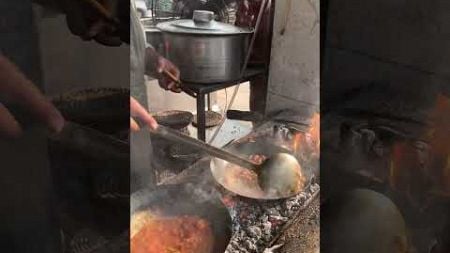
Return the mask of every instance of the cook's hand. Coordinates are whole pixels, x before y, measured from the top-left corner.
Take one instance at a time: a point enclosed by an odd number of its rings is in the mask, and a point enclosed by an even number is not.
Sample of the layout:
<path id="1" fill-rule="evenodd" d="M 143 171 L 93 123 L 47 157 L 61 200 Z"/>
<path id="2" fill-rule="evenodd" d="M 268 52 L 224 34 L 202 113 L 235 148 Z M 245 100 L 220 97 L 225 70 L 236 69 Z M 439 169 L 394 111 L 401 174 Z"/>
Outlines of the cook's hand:
<path id="1" fill-rule="evenodd" d="M 24 76 L 17 67 L 6 58 L 0 54 L 0 101 L 2 100 L 17 104 L 30 112 L 36 119 L 45 124 L 52 131 L 57 132 L 61 131 L 64 125 L 64 119 L 60 113 L 44 96 L 36 87 L 33 83 Z M 21 135 L 22 131 L 22 127 L 11 112 L 5 106 L 0 103 L 0 135 L 12 137 L 17 137 Z"/>
<path id="2" fill-rule="evenodd" d="M 71 32 L 85 40 L 94 40 L 101 44 L 108 46 L 121 46 L 122 41 L 129 42 L 129 28 L 121 29 L 130 23 L 120 19 L 121 26 L 117 25 L 105 20 L 98 11 L 91 6 L 88 1 L 72 0 L 62 0 L 63 11 L 65 12 L 68 26 Z M 95 0 L 106 10 L 116 17 L 122 16 L 118 12 L 124 7 L 122 2 L 127 2 L 122 0 Z M 128 8 L 127 13 L 129 20 L 129 10 Z"/>
<path id="3" fill-rule="evenodd" d="M 146 73 L 157 78 L 161 87 L 166 90 L 170 90 L 177 93 L 181 93 L 181 90 L 177 83 L 173 81 L 165 74 L 162 72 L 166 71 L 172 74 L 176 79 L 180 79 L 180 71 L 172 62 L 158 54 L 153 48 L 147 48 L 146 53 Z"/>
<path id="4" fill-rule="evenodd" d="M 130 97 L 130 129 L 133 131 L 139 131 L 140 129 L 139 124 L 132 118 L 134 117 L 140 119 L 144 124 L 152 129 L 156 130 L 158 126 L 157 122 L 156 121 L 148 112 L 142 105 L 140 105 L 138 101 L 132 97 Z"/>
<path id="5" fill-rule="evenodd" d="M 171 61 L 161 56 L 158 58 L 158 64 L 157 71 L 159 74 L 159 79 L 158 77 L 159 84 L 162 88 L 166 90 L 170 90 L 174 92 L 179 93 L 181 92 L 181 90 L 177 83 L 175 82 L 162 72 L 166 71 L 172 74 L 178 81 L 180 76 L 180 71 Z"/>

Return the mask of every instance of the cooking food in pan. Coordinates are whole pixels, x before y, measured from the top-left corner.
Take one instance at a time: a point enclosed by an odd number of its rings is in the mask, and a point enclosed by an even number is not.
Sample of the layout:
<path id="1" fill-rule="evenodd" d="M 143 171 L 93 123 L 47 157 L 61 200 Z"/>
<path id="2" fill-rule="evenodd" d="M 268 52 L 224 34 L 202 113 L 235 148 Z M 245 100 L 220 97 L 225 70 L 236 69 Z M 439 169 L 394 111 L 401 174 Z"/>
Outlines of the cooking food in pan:
<path id="1" fill-rule="evenodd" d="M 215 194 L 211 189 L 204 189 L 195 184 L 188 183 L 173 185 L 162 185 L 155 189 L 142 189 L 132 194 L 130 200 L 130 231 L 131 253 L 217 253 L 224 252 L 231 237 L 231 218 L 228 211 L 221 201 L 220 196 Z"/>
<path id="2" fill-rule="evenodd" d="M 284 156 L 284 154 L 292 154 L 290 150 L 270 142 L 271 141 L 246 141 L 244 142 L 238 142 L 226 148 L 229 152 L 249 157 L 254 163 L 261 164 L 263 162 L 274 169 L 261 171 L 257 173 L 217 158 L 213 158 L 210 163 L 212 175 L 217 182 L 227 190 L 241 196 L 254 199 L 267 200 L 273 200 L 293 197 L 306 189 L 311 182 L 312 174 L 309 166 L 303 167 L 304 161 L 296 156 L 289 155 L 285 157 L 275 157 L 278 156 Z M 287 189 L 267 189 L 271 186 L 279 186 L 282 188 L 287 187 Z M 270 183 L 268 188 L 261 186 L 267 179 Z M 270 180 L 279 180 L 276 182 L 270 182 Z M 286 169 L 277 170 L 277 167 Z M 283 164 L 278 165 L 279 161 Z M 264 178 L 264 180 L 259 179 Z"/>
<path id="3" fill-rule="evenodd" d="M 302 174 L 301 168 L 295 168 L 294 178 L 292 178 L 293 184 L 287 184 L 290 188 L 276 189 L 267 189 L 265 192 L 258 182 L 258 176 L 255 172 L 241 167 L 232 163 L 228 163 L 225 169 L 227 172 L 221 179 L 219 182 L 223 185 L 225 185 L 232 189 L 240 189 L 240 194 L 246 196 L 250 196 L 254 198 L 275 198 L 278 196 L 283 196 L 292 195 L 301 191 L 305 186 L 307 181 L 305 175 Z M 249 158 L 256 163 L 260 164 L 265 161 L 267 157 L 263 155 L 250 155 Z"/>
<path id="4" fill-rule="evenodd" d="M 138 218 L 140 223 L 138 231 L 132 231 L 131 244 L 131 253 L 213 253 L 214 237 L 211 227 L 207 220 L 196 216 L 189 215 L 185 215 L 173 217 L 163 217 L 151 216 L 151 214 L 140 214 Z M 131 229 L 135 230 L 137 227 Z"/>

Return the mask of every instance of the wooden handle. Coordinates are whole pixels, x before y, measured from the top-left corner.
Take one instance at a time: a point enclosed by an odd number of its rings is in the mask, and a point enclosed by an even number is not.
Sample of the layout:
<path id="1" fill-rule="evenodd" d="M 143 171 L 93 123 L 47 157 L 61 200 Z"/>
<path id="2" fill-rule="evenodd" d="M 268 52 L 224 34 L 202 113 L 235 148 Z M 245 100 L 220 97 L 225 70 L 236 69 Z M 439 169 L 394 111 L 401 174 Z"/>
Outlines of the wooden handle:
<path id="1" fill-rule="evenodd" d="M 164 69 L 163 72 L 166 76 L 170 78 L 171 80 L 172 81 L 178 84 L 181 84 L 181 81 L 173 75 L 173 74 L 168 71 Z"/>

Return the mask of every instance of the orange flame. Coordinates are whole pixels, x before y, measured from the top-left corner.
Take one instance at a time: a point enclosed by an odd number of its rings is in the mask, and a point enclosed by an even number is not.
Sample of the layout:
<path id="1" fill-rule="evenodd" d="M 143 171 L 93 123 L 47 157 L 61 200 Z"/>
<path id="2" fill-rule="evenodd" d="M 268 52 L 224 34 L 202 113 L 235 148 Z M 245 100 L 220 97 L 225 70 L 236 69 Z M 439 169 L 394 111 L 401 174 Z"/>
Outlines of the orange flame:
<path id="1" fill-rule="evenodd" d="M 293 142 L 292 146 L 294 151 L 296 152 L 300 151 L 300 148 L 305 149 L 304 151 L 314 156 L 318 156 L 320 149 L 320 114 L 314 113 L 311 119 L 311 125 L 308 130 L 304 133 L 299 133 L 294 136 Z"/>
<path id="2" fill-rule="evenodd" d="M 424 137 L 430 144 L 431 149 L 431 153 L 433 156 L 431 170 L 431 176 L 436 182 L 436 186 L 437 190 L 450 196 L 450 118 L 450 99 L 440 94 L 437 98 L 436 103 L 431 113 L 430 119 L 431 127 Z"/>
<path id="3" fill-rule="evenodd" d="M 318 153 L 320 152 L 320 115 L 319 113 L 315 113 L 312 118 L 312 121 L 311 126 L 308 132 L 308 133 L 311 137 L 311 139 L 314 149 L 315 152 Z"/>
<path id="4" fill-rule="evenodd" d="M 300 143 L 301 143 L 303 139 L 303 135 L 300 133 L 299 133 L 294 136 L 293 146 L 293 150 L 296 152 L 298 151 L 300 147 Z"/>
<path id="5" fill-rule="evenodd" d="M 419 150 L 410 143 L 403 142 L 394 144 L 389 172 L 389 181 L 392 188 L 399 190 L 406 191 L 410 193 L 413 188 L 419 188 L 423 186 L 425 177 L 432 178 L 434 185 L 432 191 L 450 196 L 450 137 L 449 133 L 450 127 L 450 120 L 448 116 L 450 113 L 450 100 L 443 95 L 439 95 L 434 106 L 430 112 L 429 122 L 429 126 L 421 137 L 429 146 L 429 150 L 426 151 L 428 158 L 423 158 Z"/>
<path id="6" fill-rule="evenodd" d="M 420 175 L 420 170 L 419 168 L 420 164 L 419 157 L 415 148 L 412 143 L 406 142 L 400 142 L 394 144 L 392 152 L 392 157 L 390 169 L 390 176 L 389 181 L 392 188 L 398 190 L 405 192 L 405 191 L 411 193 L 411 186 L 419 182 L 413 182 L 414 179 L 423 178 L 423 175 Z"/>

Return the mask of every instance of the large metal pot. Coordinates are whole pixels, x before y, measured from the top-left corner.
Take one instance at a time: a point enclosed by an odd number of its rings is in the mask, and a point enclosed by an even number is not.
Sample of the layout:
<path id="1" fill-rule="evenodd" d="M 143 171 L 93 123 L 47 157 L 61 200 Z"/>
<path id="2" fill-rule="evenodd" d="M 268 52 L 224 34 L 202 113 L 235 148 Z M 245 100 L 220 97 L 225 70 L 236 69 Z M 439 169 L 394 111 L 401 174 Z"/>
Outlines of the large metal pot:
<path id="1" fill-rule="evenodd" d="M 156 26 L 162 31 L 166 47 L 167 58 L 177 65 L 181 73 L 180 77 L 182 81 L 201 83 L 213 83 L 238 80 L 241 75 L 241 71 L 249 45 L 249 40 L 253 31 L 249 29 L 241 28 L 228 24 L 214 21 L 214 12 L 194 10 L 193 20 L 184 19 L 160 23 Z"/>
<path id="2" fill-rule="evenodd" d="M 153 46 L 158 53 L 162 55 L 166 55 L 165 51 L 162 34 L 161 30 L 158 29 L 154 27 L 145 26 L 144 24 L 144 29 L 146 37 L 146 42 Z"/>

